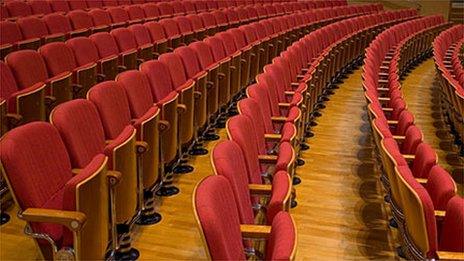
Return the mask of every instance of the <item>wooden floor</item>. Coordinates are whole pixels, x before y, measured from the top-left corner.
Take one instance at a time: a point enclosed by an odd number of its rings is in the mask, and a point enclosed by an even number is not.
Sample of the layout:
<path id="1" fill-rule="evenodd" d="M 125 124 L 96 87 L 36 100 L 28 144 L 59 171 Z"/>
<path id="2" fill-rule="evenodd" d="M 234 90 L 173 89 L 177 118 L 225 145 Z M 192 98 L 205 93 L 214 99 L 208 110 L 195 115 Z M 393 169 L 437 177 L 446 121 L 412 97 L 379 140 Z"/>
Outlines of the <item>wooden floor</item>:
<path id="1" fill-rule="evenodd" d="M 297 188 L 298 207 L 290 211 L 297 222 L 298 234 L 297 260 L 390 260 L 395 259 L 393 237 L 387 223 L 387 209 L 383 201 L 383 193 L 378 178 L 377 168 L 372 156 L 373 148 L 361 85 L 360 70 L 356 70 L 340 87 L 327 103 L 327 108 L 322 111 L 323 116 L 317 119 L 318 125 L 314 129 L 315 136 L 307 141 L 312 148 L 303 154 L 306 164 L 297 170 L 303 181 Z M 177 178 L 176 184 L 181 190 L 181 194 L 168 198 L 163 198 L 158 209 L 163 216 L 163 220 L 159 224 L 146 227 L 137 227 L 134 236 L 134 246 L 140 250 L 142 260 L 166 259 L 175 260 L 201 260 L 206 258 L 193 215 L 191 197 L 194 186 L 201 178 L 212 173 L 209 154 L 191 159 L 191 163 L 196 167 L 194 172 Z M 0 227 L 0 260 L 9 260 L 13 259 L 32 260 L 40 258 L 33 241 L 22 234 L 23 225 L 15 216 L 14 210 L 10 210 L 12 221 Z M 407 79 L 412 78 L 424 85 L 432 82 L 420 82 L 429 74 L 421 72 L 418 77 L 415 72 Z M 431 123 L 425 113 L 422 121 L 418 115 L 418 122 L 421 128 L 427 129 Z M 424 65 L 424 70 L 429 70 L 434 65 L 429 62 Z M 225 139 L 225 131 L 221 129 L 220 136 Z M 216 142 L 210 142 L 207 147 L 211 149 Z M 414 113 L 414 102 L 410 106 Z M 427 141 L 436 139 L 426 137 Z M 409 92 L 407 96 L 416 94 Z M 418 111 L 424 110 L 416 106 Z M 411 88 L 405 85 L 405 90 Z M 422 95 L 431 95 L 426 92 Z M 433 144 L 441 144 L 437 141 Z"/>

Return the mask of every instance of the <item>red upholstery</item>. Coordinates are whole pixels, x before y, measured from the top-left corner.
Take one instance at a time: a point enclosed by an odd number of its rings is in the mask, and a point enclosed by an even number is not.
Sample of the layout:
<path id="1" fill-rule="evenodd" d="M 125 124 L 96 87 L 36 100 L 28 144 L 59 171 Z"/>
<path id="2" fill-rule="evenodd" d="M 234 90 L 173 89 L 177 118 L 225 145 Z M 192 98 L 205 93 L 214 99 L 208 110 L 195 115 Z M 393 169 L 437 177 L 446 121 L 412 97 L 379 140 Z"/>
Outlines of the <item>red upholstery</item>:
<path id="1" fill-rule="evenodd" d="M 435 165 L 437 164 L 437 156 L 435 152 L 431 146 L 425 143 L 421 143 L 417 148 L 417 149 L 414 161 L 413 160 L 412 170 L 414 177 L 419 178 L 427 178 L 431 168 Z"/>
<path id="2" fill-rule="evenodd" d="M 80 99 L 76 99 L 59 105 L 53 111 L 50 117 L 52 123 L 58 130 L 65 144 L 71 159 L 72 166 L 76 168 L 81 168 L 87 165 L 92 159 L 96 155 L 103 152 L 105 145 L 105 135 L 102 123 L 95 105 L 89 101 Z"/>
<path id="3" fill-rule="evenodd" d="M 92 28 L 94 26 L 93 24 L 92 17 L 86 12 L 82 10 L 73 10 L 68 13 L 67 16 L 71 22 L 72 26 L 75 30 L 88 29 Z"/>
<path id="4" fill-rule="evenodd" d="M 79 66 L 87 65 L 88 64 L 97 62 L 100 59 L 97 47 L 95 45 L 92 40 L 86 37 L 76 37 L 66 41 L 66 45 L 67 45 L 72 48 L 76 61 Z"/>
<path id="5" fill-rule="evenodd" d="M 47 15 L 42 18 L 46 24 L 48 29 L 50 33 L 55 34 L 60 33 L 62 34 L 66 34 L 72 31 L 72 26 L 68 18 L 65 16 L 61 14 L 57 13 L 52 13 Z"/>
<path id="6" fill-rule="evenodd" d="M 170 100 L 175 97 L 176 93 L 173 92 L 172 83 L 169 70 L 163 63 L 159 61 L 154 60 L 152 61 L 144 62 L 140 67 L 140 71 L 144 73 L 147 77 L 150 83 L 152 93 L 155 99 L 153 99 L 159 103 Z"/>
<path id="7" fill-rule="evenodd" d="M 130 19 L 130 18 L 127 12 L 123 8 L 119 7 L 110 7 L 112 8 L 108 8 L 107 10 L 109 13 L 114 24 L 115 23 L 127 23 Z"/>
<path id="8" fill-rule="evenodd" d="M 19 88 L 26 88 L 31 86 L 39 82 L 46 82 L 48 78 L 47 69 L 43 59 L 38 52 L 31 50 L 21 50 L 9 54 L 5 59 L 7 64 L 11 69 L 15 78 Z"/>
<path id="9" fill-rule="evenodd" d="M 195 208 L 209 251 L 210 255 L 213 260 L 245 260 L 244 250 L 240 230 L 239 216 L 234 198 L 234 195 L 229 183 L 225 177 L 219 176 L 209 176 L 200 182 L 195 192 Z"/>
<path id="10" fill-rule="evenodd" d="M 52 0 L 54 1 L 49 1 L 49 3 L 51 7 L 54 12 L 69 12 L 70 10 L 70 8 L 68 4 L 68 1 L 62 0 Z"/>
<path id="11" fill-rule="evenodd" d="M 92 17 L 93 24 L 98 27 L 99 26 L 107 26 L 112 24 L 111 16 L 110 15 L 108 11 L 103 9 L 96 8 L 89 11 L 89 15 Z"/>
<path id="12" fill-rule="evenodd" d="M 18 24 L 21 30 L 24 39 L 39 38 L 43 37 L 47 35 L 48 35 L 48 31 L 46 25 L 42 20 L 35 17 L 25 17 L 27 18 L 22 18 L 17 21 Z"/>
<path id="13" fill-rule="evenodd" d="M 72 1 L 68 1 L 69 5 L 71 10 L 77 10 L 81 9 L 83 10 L 88 8 L 86 1 L 82 0 L 77 0 Z"/>
<path id="14" fill-rule="evenodd" d="M 179 56 L 174 53 L 167 53 L 162 55 L 157 59 L 160 61 L 168 68 L 171 77 L 173 88 L 179 92 L 186 87 L 190 86 L 194 82 L 190 79 L 188 79 L 180 56 Z"/>
<path id="15" fill-rule="evenodd" d="M 454 196 L 448 203 L 446 210 L 446 214 L 439 240 L 439 248 L 443 251 L 447 251 L 464 252 L 464 211 L 463 213 L 464 205 L 464 199 L 459 196 Z"/>
<path id="16" fill-rule="evenodd" d="M 137 43 L 135 38 L 133 34 L 129 29 L 125 28 L 119 28 L 112 30 L 110 33 L 113 37 L 116 42 L 118 47 L 121 52 L 123 52 L 131 50 L 136 50 L 137 48 Z"/>
<path id="17" fill-rule="evenodd" d="M 197 56 L 200 62 L 200 64 L 203 70 L 207 70 L 214 65 L 214 58 L 210 48 L 209 47 L 205 42 L 195 42 L 189 45 L 197 54 Z"/>
<path id="18" fill-rule="evenodd" d="M 289 213 L 281 211 L 275 215 L 274 220 L 273 218 L 271 233 L 270 237 L 267 241 L 266 250 L 266 260 L 291 260 L 294 253 L 296 242 L 296 234 L 295 225 Z"/>
<path id="19" fill-rule="evenodd" d="M 148 30 L 150 34 L 151 38 L 154 43 L 161 41 L 164 41 L 166 38 L 166 34 L 165 36 L 164 30 L 161 24 L 157 22 L 150 22 L 143 24 Z"/>
<path id="20" fill-rule="evenodd" d="M 129 16 L 130 20 L 143 20 L 145 17 L 144 10 L 138 5 L 128 5 L 130 6 L 126 6 L 125 9 L 127 12 Z"/>
<path id="21" fill-rule="evenodd" d="M 286 201 L 285 203 L 286 198 L 289 193 L 290 181 L 288 172 L 283 171 L 279 171 L 273 175 L 272 186 L 272 192 L 270 200 L 266 208 L 266 216 L 267 224 L 270 225 L 272 224 L 275 217 L 278 213 L 282 211 L 285 207 Z"/>
<path id="22" fill-rule="evenodd" d="M 160 12 L 156 4 L 152 3 L 145 3 L 147 4 L 143 4 L 142 7 L 144 11 L 145 17 L 150 18 L 158 17 L 160 16 Z"/>
<path id="23" fill-rule="evenodd" d="M 12 44 L 18 42 L 22 40 L 22 37 L 21 32 L 19 27 L 15 22 L 7 21 L 1 21 L 0 24 L 0 43 L 1 45 L 8 44 Z"/>
<path id="24" fill-rule="evenodd" d="M 105 132 L 105 137 L 111 140 L 117 138 L 119 134 L 123 132 L 124 128 L 128 125 L 130 125 L 131 117 L 128 100 L 126 96 L 124 88 L 114 81 L 106 81 L 96 85 L 89 90 L 87 97 L 95 105 L 99 113 Z"/>
<path id="25" fill-rule="evenodd" d="M 413 125 L 407 129 L 407 130 L 405 134 L 405 138 L 402 144 L 401 145 L 401 152 L 404 154 L 415 154 L 417 149 L 417 147 L 422 141 L 423 137 L 422 133 L 419 128 Z"/>
<path id="26" fill-rule="evenodd" d="M 174 53 L 180 57 L 183 63 L 183 67 L 184 67 L 188 78 L 195 79 L 197 78 L 202 71 L 200 66 L 199 61 L 194 50 L 192 48 L 184 46 L 184 47 L 175 48 Z"/>
<path id="27" fill-rule="evenodd" d="M 242 151 L 239 145 L 233 141 L 228 141 L 219 142 L 214 148 L 212 155 L 212 160 L 216 174 L 226 177 L 231 186 L 238 209 L 241 224 L 254 224 L 254 215 L 251 207 L 252 204 L 248 187 L 249 182 L 246 164 Z"/>
<path id="28" fill-rule="evenodd" d="M 46 0 L 32 0 L 34 1 L 30 1 L 29 4 L 32 10 L 32 13 L 37 14 L 48 14 L 53 12 L 50 5 L 49 4 Z"/>
<path id="29" fill-rule="evenodd" d="M 427 182 L 425 186 L 433 202 L 435 210 L 446 210 L 446 207 L 449 200 L 455 195 L 456 191 L 456 185 L 453 180 L 450 174 L 439 165 L 434 165 L 436 166 L 432 167 L 428 176 Z"/>
<path id="30" fill-rule="evenodd" d="M 128 28 L 133 34 L 136 41 L 139 47 L 140 46 L 146 45 L 152 43 L 149 32 L 145 26 L 139 24 L 135 24 L 128 27 Z"/>
<path id="31" fill-rule="evenodd" d="M 43 58 L 47 66 L 48 72 L 52 75 L 57 75 L 64 72 L 72 72 L 77 66 L 74 55 L 73 50 L 69 46 L 62 42 L 56 42 L 54 43 L 50 43 L 43 46 L 39 49 L 39 52 Z"/>
<path id="32" fill-rule="evenodd" d="M 32 11 L 30 7 L 26 2 L 17 0 L 13 0 L 15 1 L 9 1 L 5 3 L 7 9 L 10 16 L 13 17 L 23 17 L 32 15 Z"/>
<path id="33" fill-rule="evenodd" d="M 103 8 L 103 2 L 100 0 L 86 0 L 87 4 L 88 7 L 91 8 Z"/>
<path id="34" fill-rule="evenodd" d="M 396 142 L 393 138 L 386 138 L 382 140 L 382 142 L 385 148 L 388 153 L 396 163 L 396 165 L 401 166 L 407 166 L 407 162 L 406 161 L 402 155 L 399 150 L 398 144 Z"/>
<path id="35" fill-rule="evenodd" d="M 100 58 L 106 58 L 111 56 L 115 56 L 119 55 L 119 50 L 117 44 L 115 40 L 111 35 L 110 33 L 104 32 L 99 32 L 101 33 L 97 33 L 93 34 L 89 37 L 97 48 L 99 55 Z"/>
<path id="36" fill-rule="evenodd" d="M 143 116 L 145 112 L 149 110 L 153 105 L 153 96 L 151 90 L 150 84 L 145 74 L 139 71 L 135 70 L 130 70 L 119 74 L 116 79 L 116 80 L 125 90 L 128 100 L 132 118 L 139 118 Z"/>

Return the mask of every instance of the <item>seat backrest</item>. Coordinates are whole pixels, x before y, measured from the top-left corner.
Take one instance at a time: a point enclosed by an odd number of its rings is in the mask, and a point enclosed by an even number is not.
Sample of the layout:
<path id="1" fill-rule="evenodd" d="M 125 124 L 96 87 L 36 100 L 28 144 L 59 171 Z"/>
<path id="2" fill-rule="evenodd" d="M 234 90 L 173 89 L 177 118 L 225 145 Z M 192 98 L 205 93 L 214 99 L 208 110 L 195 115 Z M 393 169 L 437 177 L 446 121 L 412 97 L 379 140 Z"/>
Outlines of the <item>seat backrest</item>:
<path id="1" fill-rule="evenodd" d="M 446 215 L 442 226 L 439 245 L 439 250 L 443 251 L 464 252 L 464 211 L 462 211 L 464 208 L 464 198 L 459 196 L 455 196 L 448 202 L 446 210 Z"/>
<path id="2" fill-rule="evenodd" d="M 259 105 L 260 107 L 262 117 L 263 116 L 262 122 L 264 125 L 266 134 L 267 133 L 274 133 L 274 126 L 273 126 L 271 117 L 272 117 L 272 110 L 270 106 L 269 101 L 268 95 L 265 89 L 258 86 L 260 84 L 253 84 L 247 88 L 247 94 L 250 98 L 255 100 Z"/>
<path id="3" fill-rule="evenodd" d="M 214 28 L 217 24 L 215 18 L 212 14 L 208 12 L 203 12 L 205 13 L 201 13 L 198 15 L 201 19 L 203 23 L 204 27 L 209 28 Z"/>
<path id="4" fill-rule="evenodd" d="M 28 3 L 24 2 L 25 1 L 14 0 L 12 1 L 7 1 L 5 4 L 11 17 L 24 17 L 32 15 L 32 11 Z"/>
<path id="5" fill-rule="evenodd" d="M 95 45 L 92 40 L 86 37 L 78 37 L 70 39 L 65 43 L 74 51 L 74 56 L 78 65 L 81 66 L 86 65 L 91 63 L 95 63 L 100 59 L 97 47 Z"/>
<path id="6" fill-rule="evenodd" d="M 267 154 L 267 148 L 264 136 L 267 132 L 266 132 L 263 120 L 259 120 L 264 118 L 260 106 L 260 104 L 256 102 L 253 98 L 247 98 L 239 101 L 237 105 L 238 110 L 240 114 L 245 116 L 249 118 L 251 123 L 252 123 L 255 135 L 256 142 L 259 153 L 263 155 Z"/>
<path id="7" fill-rule="evenodd" d="M 142 9 L 140 5 L 128 5 L 130 6 L 126 6 L 125 9 L 127 12 L 129 16 L 130 20 L 138 20 L 143 19 L 145 18 L 145 14 L 143 9 Z"/>
<path id="8" fill-rule="evenodd" d="M 405 134 L 405 138 L 401 145 L 401 152 L 404 154 L 412 154 L 412 155 L 416 154 L 417 147 L 423 140 L 423 135 L 420 129 L 414 125 L 411 125 L 407 130 Z"/>
<path id="9" fill-rule="evenodd" d="M 182 46 L 184 47 L 175 48 L 174 53 L 180 57 L 183 63 L 183 67 L 184 67 L 188 78 L 192 78 L 198 74 L 201 70 L 200 64 L 196 54 L 194 50 L 191 48 L 187 46 Z"/>
<path id="10" fill-rule="evenodd" d="M 130 20 L 129 16 L 127 12 L 127 11 L 120 7 L 111 7 L 107 9 L 110 15 L 113 22 L 114 23 L 124 23 Z"/>
<path id="11" fill-rule="evenodd" d="M 54 1 L 49 1 L 49 3 L 51 7 L 54 12 L 68 12 L 71 10 L 69 6 L 68 1 L 64 0 L 52 0 Z"/>
<path id="12" fill-rule="evenodd" d="M 86 0 L 87 6 L 90 8 L 103 8 L 103 2 L 100 0 Z"/>
<path id="13" fill-rule="evenodd" d="M 214 17 L 216 21 L 216 24 L 221 25 L 226 25 L 228 24 L 228 20 L 226 15 L 224 11 L 218 10 L 214 11 L 213 10 L 212 14 Z"/>
<path id="14" fill-rule="evenodd" d="M 46 0 L 32 0 L 34 1 L 29 1 L 29 4 L 32 10 L 32 13 L 35 14 L 48 14 L 53 12 L 50 5 L 49 4 Z"/>
<path id="15" fill-rule="evenodd" d="M 72 10 L 84 10 L 88 8 L 86 1 L 82 0 L 81 0 L 69 1 L 68 0 L 71 11 Z"/>
<path id="16" fill-rule="evenodd" d="M 80 99 L 76 99 L 59 105 L 51 112 L 50 121 L 58 130 L 64 142 L 71 160 L 71 164 L 73 168 L 83 168 L 91 161 L 94 156 L 100 153 L 103 153 L 105 145 L 105 135 L 102 123 L 95 105 L 91 101 Z"/>
<path id="17" fill-rule="evenodd" d="M 90 35 L 89 37 L 97 48 L 99 55 L 100 58 L 104 58 L 116 55 L 116 56 L 119 55 L 119 51 L 118 46 L 115 40 L 111 35 L 110 33 L 106 32 L 100 32 Z"/>
<path id="18" fill-rule="evenodd" d="M 120 51 L 123 52 L 131 50 L 137 50 L 138 45 L 137 44 L 136 40 L 133 34 L 129 29 L 125 28 L 116 28 L 118 29 L 113 29 L 110 33 L 113 37 L 115 40 Z"/>
<path id="19" fill-rule="evenodd" d="M 236 44 L 237 49 L 240 49 L 246 46 L 247 45 L 244 33 L 239 29 L 238 28 L 234 28 L 229 30 L 231 33 L 234 40 L 235 46 Z"/>
<path id="20" fill-rule="evenodd" d="M 181 57 L 176 54 L 172 52 L 170 53 L 166 53 L 161 55 L 158 59 L 160 61 L 168 68 L 171 77 L 173 88 L 173 90 L 176 89 L 181 86 L 187 82 L 187 77 L 186 73 Z"/>
<path id="21" fill-rule="evenodd" d="M 21 89 L 29 87 L 37 83 L 41 82 L 45 83 L 48 78 L 47 68 L 43 59 L 38 52 L 31 50 L 21 50 L 8 54 L 5 60 L 7 64 L 10 68 L 15 78 L 19 88 Z"/>
<path id="22" fill-rule="evenodd" d="M 174 10 L 171 4 L 167 2 L 159 2 L 161 3 L 157 3 L 157 5 L 161 15 L 164 16 L 172 16 L 174 14 Z"/>
<path id="23" fill-rule="evenodd" d="M 201 19 L 197 14 L 190 14 L 192 15 L 187 15 L 186 18 L 188 18 L 190 22 L 193 29 L 194 30 L 196 31 L 204 29 L 202 20 Z"/>
<path id="24" fill-rule="evenodd" d="M 151 88 L 154 99 L 154 101 L 160 101 L 164 98 L 168 96 L 173 90 L 171 77 L 170 75 L 169 68 L 164 65 L 161 61 L 153 60 L 142 63 L 140 67 L 140 71 L 144 73 L 147 77 L 150 83 Z"/>
<path id="25" fill-rule="evenodd" d="M 252 204 L 248 187 L 249 181 L 248 173 L 244 156 L 242 151 L 239 145 L 233 141 L 227 140 L 217 144 L 214 148 L 212 154 L 212 160 L 213 168 L 216 174 L 226 177 L 229 182 L 234 193 L 235 201 L 237 205 L 241 224 L 254 224 L 254 215 L 251 207 Z"/>
<path id="26" fill-rule="evenodd" d="M 87 95 L 87 99 L 91 101 L 96 107 L 99 113 L 100 117 L 105 133 L 105 137 L 108 139 L 116 139 L 123 131 L 125 127 L 131 124 L 131 117 L 128 100 L 126 96 L 124 88 L 114 81 L 106 81 L 97 84 L 90 89 Z"/>
<path id="27" fill-rule="evenodd" d="M 73 72 L 74 69 L 78 67 L 75 59 L 73 50 L 69 46 L 62 42 L 53 42 L 40 47 L 38 51 L 42 57 L 46 64 L 48 69 L 49 75 L 55 76 L 61 73 L 66 72 Z"/>
<path id="28" fill-rule="evenodd" d="M 43 37 L 47 35 L 48 35 L 48 30 L 45 23 L 40 19 L 36 17 L 24 17 L 26 18 L 21 18 L 17 20 L 17 24 L 18 24 L 21 30 L 24 39 L 39 38 Z"/>
<path id="29" fill-rule="evenodd" d="M 166 37 L 168 38 L 180 35 L 179 27 L 178 26 L 176 22 L 173 18 L 166 18 L 168 19 L 164 19 L 159 22 L 163 27 Z"/>
<path id="30" fill-rule="evenodd" d="M 429 144 L 425 143 L 421 143 L 417 148 L 414 161 L 413 162 L 412 166 L 412 170 L 414 177 L 419 178 L 427 178 L 432 167 L 437 164 L 438 158 L 437 160 L 437 155 L 435 151 Z"/>
<path id="31" fill-rule="evenodd" d="M 175 14 L 180 15 L 184 15 L 186 12 L 186 10 L 183 4 L 183 2 L 179 1 L 171 1 L 170 3 L 172 7 Z"/>
<path id="32" fill-rule="evenodd" d="M 202 69 L 206 69 L 214 63 L 214 58 L 210 48 L 209 47 L 205 42 L 201 41 L 198 42 L 190 43 L 189 47 L 191 47 L 196 53 L 201 65 Z"/>
<path id="33" fill-rule="evenodd" d="M 85 29 L 89 29 L 93 27 L 94 25 L 92 19 L 92 17 L 86 11 L 80 10 L 73 10 L 68 13 L 67 16 L 69 19 L 72 25 L 73 29 L 78 30 Z"/>
<path id="34" fill-rule="evenodd" d="M 140 46 L 146 45 L 152 43 L 149 31 L 148 30 L 146 27 L 140 24 L 135 24 L 128 27 L 128 28 L 132 33 L 139 47 Z"/>
<path id="35" fill-rule="evenodd" d="M 6 44 L 13 44 L 22 40 L 22 35 L 19 27 L 17 23 L 10 21 L 5 20 L 0 22 L 0 43 L 1 45 Z"/>
<path id="36" fill-rule="evenodd" d="M 256 142 L 256 138 L 254 130 L 252 123 L 248 117 L 242 115 L 238 115 L 229 119 L 226 124 L 227 132 L 229 139 L 235 141 L 241 148 L 246 160 L 250 181 L 250 183 L 255 184 L 262 184 L 261 173 L 261 169 L 258 160 L 258 146 Z"/>
<path id="37" fill-rule="evenodd" d="M 103 0 L 103 5 L 106 7 L 116 6 L 118 5 L 118 1 L 116 0 Z"/>
<path id="38" fill-rule="evenodd" d="M 0 97 L 8 102 L 8 100 L 11 95 L 12 94 L 18 90 L 14 77 L 9 67 L 2 61 L 0 61 L 0 87 L 1 85 L 0 92 Z"/>
<path id="39" fill-rule="evenodd" d="M 220 40 L 220 38 L 213 36 L 214 37 L 209 37 L 204 40 L 205 43 L 208 44 L 211 49 L 215 61 L 219 61 L 227 57 L 226 51 L 225 51 L 222 40 Z"/>
<path id="40" fill-rule="evenodd" d="M 150 18 L 155 18 L 160 16 L 160 12 L 156 4 L 154 3 L 145 3 L 147 4 L 143 4 L 142 6 L 145 16 L 145 17 Z"/>
<path id="41" fill-rule="evenodd" d="M 149 81 L 147 77 L 143 72 L 135 70 L 130 70 L 121 73 L 116 76 L 116 81 L 119 85 L 123 87 L 126 93 L 128 100 L 132 118 L 139 118 L 143 116 L 154 104 L 154 100 L 151 89 Z"/>
<path id="42" fill-rule="evenodd" d="M 244 249 L 240 232 L 240 222 L 236 204 L 234 199 L 234 195 L 230 187 L 230 184 L 225 177 L 214 175 L 216 176 L 210 176 L 202 180 L 197 186 L 194 192 L 194 208 L 197 220 L 199 224 L 202 236 L 204 237 L 208 253 L 212 260 L 245 260 Z"/>
<path id="43" fill-rule="evenodd" d="M 222 43 L 227 54 L 227 55 L 231 55 L 235 53 L 237 50 L 237 48 L 234 42 L 232 34 L 230 32 L 226 31 L 227 32 L 221 32 L 216 35 L 220 40 L 221 38 Z"/>
<path id="44" fill-rule="evenodd" d="M 288 212 L 280 211 L 274 217 L 271 227 L 271 233 L 266 243 L 266 260 L 294 260 L 296 251 L 296 234 L 297 234 L 295 226 L 291 216 Z"/>
<path id="45" fill-rule="evenodd" d="M 183 34 L 188 34 L 193 32 L 193 29 L 189 19 L 184 16 L 178 16 L 174 18 L 179 28 L 180 33 Z"/>
<path id="46" fill-rule="evenodd" d="M 427 182 L 425 186 L 433 202 L 435 210 L 445 210 L 448 202 L 456 193 L 457 188 L 455 183 L 453 179 L 449 173 L 439 165 L 434 165 L 431 169 L 428 176 Z"/>
<path id="47" fill-rule="evenodd" d="M 72 26 L 68 18 L 65 16 L 61 14 L 57 13 L 52 13 L 47 15 L 46 15 L 42 18 L 44 22 L 45 22 L 49 32 L 52 34 L 55 34 L 60 33 L 64 34 L 68 33 L 72 31 Z"/>
<path id="48" fill-rule="evenodd" d="M 98 8 L 96 8 L 89 11 L 89 14 L 92 18 L 93 24 L 96 26 L 107 26 L 112 24 L 112 21 L 109 13 L 107 10 Z"/>
<path id="49" fill-rule="evenodd" d="M 149 22 L 143 24 L 148 30 L 150 34 L 150 36 L 153 42 L 166 39 L 166 35 L 164 31 L 163 27 L 160 23 L 156 22 Z"/>

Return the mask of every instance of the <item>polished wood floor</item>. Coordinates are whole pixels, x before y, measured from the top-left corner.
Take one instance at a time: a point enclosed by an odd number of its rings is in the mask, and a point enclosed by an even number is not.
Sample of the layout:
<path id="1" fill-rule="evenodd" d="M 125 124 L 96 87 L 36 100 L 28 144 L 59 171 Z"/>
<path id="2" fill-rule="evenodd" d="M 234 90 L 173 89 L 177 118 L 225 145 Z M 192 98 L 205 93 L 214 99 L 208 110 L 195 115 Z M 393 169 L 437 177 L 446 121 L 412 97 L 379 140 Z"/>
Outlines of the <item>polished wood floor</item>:
<path id="1" fill-rule="evenodd" d="M 394 236 L 388 227 L 387 220 L 388 210 L 383 201 L 383 193 L 378 177 L 377 165 L 373 158 L 373 145 L 362 92 L 360 70 L 356 70 L 344 82 L 327 103 L 327 108 L 321 111 L 322 115 L 317 121 L 318 125 L 313 129 L 315 136 L 307 141 L 312 148 L 302 154 L 306 164 L 297 170 L 303 181 L 297 188 L 298 206 L 290 211 L 298 224 L 298 260 L 389 260 L 396 259 L 394 248 Z M 177 177 L 176 184 L 181 190 L 181 194 L 160 200 L 158 209 L 164 218 L 159 224 L 145 227 L 137 227 L 134 236 L 134 246 L 140 250 L 142 260 L 200 260 L 205 259 L 205 255 L 192 210 L 191 196 L 195 185 L 201 178 L 211 174 L 210 154 L 190 159 L 190 163 L 195 166 L 195 172 Z M 18 259 L 25 260 L 41 259 L 32 240 L 22 234 L 23 224 L 15 216 L 15 209 L 9 211 L 13 219 L 8 223 L 0 227 L 0 260 Z M 432 84 L 423 80 L 429 74 L 419 71 L 420 73 L 413 72 L 407 79 L 414 78 L 423 85 Z M 424 114 L 424 120 L 417 119 L 422 128 L 430 127 L 431 123 Z M 425 71 L 430 69 L 434 65 L 429 62 L 423 66 Z M 212 142 L 206 145 L 211 150 L 217 142 Z M 220 136 L 225 139 L 225 130 L 220 130 Z M 431 95 L 426 92 L 418 95 Z M 414 109 L 412 101 L 409 108 Z M 405 84 L 405 89 L 411 89 Z M 441 144 L 438 139 L 435 144 Z"/>

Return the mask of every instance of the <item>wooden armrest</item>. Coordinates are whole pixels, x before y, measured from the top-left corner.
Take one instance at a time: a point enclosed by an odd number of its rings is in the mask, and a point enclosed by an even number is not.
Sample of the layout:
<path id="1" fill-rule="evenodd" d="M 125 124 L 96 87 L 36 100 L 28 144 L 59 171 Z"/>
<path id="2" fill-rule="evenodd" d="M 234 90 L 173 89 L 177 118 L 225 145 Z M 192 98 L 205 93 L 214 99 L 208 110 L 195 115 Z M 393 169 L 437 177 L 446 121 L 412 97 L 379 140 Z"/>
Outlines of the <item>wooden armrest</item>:
<path id="1" fill-rule="evenodd" d="M 285 95 L 292 96 L 296 93 L 293 91 L 285 91 L 285 93 L 284 91 Z"/>
<path id="2" fill-rule="evenodd" d="M 149 147 L 148 143 L 144 141 L 136 141 L 136 151 L 138 155 L 144 154 L 147 150 L 148 152 Z"/>
<path id="3" fill-rule="evenodd" d="M 73 168 L 72 171 L 73 174 L 76 175 L 83 169 L 77 168 Z"/>
<path id="4" fill-rule="evenodd" d="M 377 88 L 377 91 L 387 92 L 391 89 L 388 88 Z"/>
<path id="5" fill-rule="evenodd" d="M 271 227 L 270 226 L 258 225 L 240 225 L 240 229 L 242 234 L 242 237 L 247 238 L 266 238 L 270 235 L 271 231 Z"/>
<path id="6" fill-rule="evenodd" d="M 444 218 L 446 215 L 446 211 L 439 210 L 435 210 L 434 213 L 435 213 L 435 217 Z"/>
<path id="7" fill-rule="evenodd" d="M 86 221 L 86 216 L 84 213 L 76 211 L 68 211 L 51 209 L 33 208 L 29 208 L 24 211 L 17 216 L 21 219 L 27 222 L 35 222 L 50 223 L 59 224 L 65 226 L 72 231 L 78 231 L 82 228 Z"/>
<path id="8" fill-rule="evenodd" d="M 437 251 L 437 256 L 438 254 L 439 259 L 444 260 L 464 260 L 464 252 L 459 252 L 441 251 Z"/>
<path id="9" fill-rule="evenodd" d="M 276 141 L 280 141 L 282 137 L 282 135 L 280 134 L 265 134 L 265 139 L 267 140 Z"/>
<path id="10" fill-rule="evenodd" d="M 273 164 L 277 162 L 277 156 L 275 155 L 258 155 L 258 158 L 261 164 L 262 163 Z"/>
<path id="11" fill-rule="evenodd" d="M 392 112 L 393 110 L 393 108 L 384 107 L 381 109 L 385 112 Z"/>
<path id="12" fill-rule="evenodd" d="M 122 175 L 122 173 L 118 171 L 108 170 L 106 174 L 107 174 L 107 179 L 109 184 L 113 187 L 118 184 L 121 179 Z"/>
<path id="13" fill-rule="evenodd" d="M 271 117 L 272 122 L 273 121 L 280 122 L 286 122 L 287 120 L 287 118 L 282 116 L 275 116 Z"/>
<path id="14" fill-rule="evenodd" d="M 398 123 L 398 121 L 394 120 L 389 120 L 386 122 L 390 125 L 397 125 Z"/>
<path id="15" fill-rule="evenodd" d="M 194 98 L 196 99 L 200 99 L 202 95 L 202 93 L 198 91 L 194 91 Z"/>
<path id="16" fill-rule="evenodd" d="M 300 83 L 296 82 L 292 82 L 291 85 L 293 87 L 297 87 L 301 84 Z"/>
<path id="17" fill-rule="evenodd" d="M 187 110 L 187 106 L 183 104 L 178 104 L 177 107 L 177 112 L 180 114 L 182 114 L 186 112 Z"/>
<path id="18" fill-rule="evenodd" d="M 397 141 L 401 141 L 405 140 L 405 136 L 395 135 L 393 135 L 393 138 Z"/>
<path id="19" fill-rule="evenodd" d="M 279 107 L 289 107 L 292 105 L 289 103 L 279 103 L 279 105 L 278 103 Z"/>
<path id="20" fill-rule="evenodd" d="M 429 179 L 421 178 L 415 178 L 416 181 L 421 184 L 426 184 L 428 180 Z"/>
<path id="21" fill-rule="evenodd" d="M 127 67 L 122 65 L 118 65 L 118 67 L 117 68 L 119 73 L 123 72 L 127 70 Z"/>
<path id="22" fill-rule="evenodd" d="M 272 190 L 272 185 L 268 184 L 249 184 L 248 186 L 251 194 L 258 195 L 267 195 L 271 194 Z"/>
<path id="23" fill-rule="evenodd" d="M 381 101 L 390 101 L 390 98 L 388 97 L 379 97 L 378 100 Z"/>
<path id="24" fill-rule="evenodd" d="M 379 79 L 378 82 L 382 84 L 388 84 L 389 82 L 389 80 L 387 79 Z"/>
<path id="25" fill-rule="evenodd" d="M 16 127 L 20 125 L 22 123 L 23 119 L 23 117 L 21 115 L 13 113 L 7 113 L 5 116 L 8 121 L 8 122 L 12 127 Z"/>

